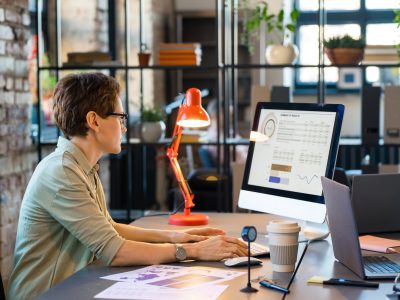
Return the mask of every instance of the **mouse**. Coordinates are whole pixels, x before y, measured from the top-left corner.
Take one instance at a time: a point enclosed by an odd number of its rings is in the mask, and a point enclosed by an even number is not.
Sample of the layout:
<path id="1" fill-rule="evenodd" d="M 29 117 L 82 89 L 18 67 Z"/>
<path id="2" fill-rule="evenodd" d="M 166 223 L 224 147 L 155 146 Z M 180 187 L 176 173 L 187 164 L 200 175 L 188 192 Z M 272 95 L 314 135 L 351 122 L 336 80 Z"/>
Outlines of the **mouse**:
<path id="1" fill-rule="evenodd" d="M 228 267 L 232 267 L 247 266 L 248 262 L 248 257 L 235 257 L 237 258 L 233 258 L 225 260 L 224 265 Z M 250 265 L 257 265 L 262 264 L 262 260 L 252 257 L 250 257 Z"/>

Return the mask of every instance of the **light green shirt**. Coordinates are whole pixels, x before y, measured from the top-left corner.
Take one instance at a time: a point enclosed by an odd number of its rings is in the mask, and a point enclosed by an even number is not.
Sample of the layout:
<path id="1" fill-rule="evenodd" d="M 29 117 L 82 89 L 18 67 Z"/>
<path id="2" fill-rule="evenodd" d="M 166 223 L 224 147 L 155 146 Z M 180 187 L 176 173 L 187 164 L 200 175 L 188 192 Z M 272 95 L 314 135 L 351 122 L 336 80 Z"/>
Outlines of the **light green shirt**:
<path id="1" fill-rule="evenodd" d="M 97 173 L 98 165 L 91 167 L 83 152 L 67 139 L 60 137 L 58 141 L 57 149 L 39 163 L 29 183 L 24 196 L 20 212 L 14 256 L 14 265 L 10 280 L 7 300 L 24 300 L 34 298 L 92 262 L 95 257 L 102 260 L 105 264 L 110 264 L 124 240 L 113 227 L 113 221 L 107 211 L 103 189 Z"/>

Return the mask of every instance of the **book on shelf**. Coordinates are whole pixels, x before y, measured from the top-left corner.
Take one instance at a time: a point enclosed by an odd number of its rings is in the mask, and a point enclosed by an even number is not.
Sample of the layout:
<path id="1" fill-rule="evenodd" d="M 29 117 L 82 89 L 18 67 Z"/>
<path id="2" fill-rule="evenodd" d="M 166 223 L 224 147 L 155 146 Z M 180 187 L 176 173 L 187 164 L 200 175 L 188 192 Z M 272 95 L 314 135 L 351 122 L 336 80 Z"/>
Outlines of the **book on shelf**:
<path id="1" fill-rule="evenodd" d="M 184 143 L 192 143 L 207 142 L 208 140 L 207 130 L 196 130 L 184 129 L 181 136 L 181 142 Z"/>
<path id="2" fill-rule="evenodd" d="M 178 59 L 178 60 L 165 59 L 161 59 L 160 58 L 159 63 L 161 66 L 165 66 L 184 65 L 188 65 L 199 66 L 201 62 L 202 61 L 190 60 L 183 60 Z"/>
<path id="3" fill-rule="evenodd" d="M 389 54 L 396 54 L 397 56 L 397 50 L 394 45 L 367 45 L 364 50 L 364 54 L 372 55 Z"/>
<path id="4" fill-rule="evenodd" d="M 201 49 L 201 44 L 199 43 L 160 43 L 159 48 L 161 50 L 192 50 Z"/>
<path id="5" fill-rule="evenodd" d="M 160 54 L 159 57 L 159 64 L 162 65 L 197 65 L 197 66 L 201 64 L 201 56 L 195 55 L 169 55 L 165 56 Z"/>
<path id="6" fill-rule="evenodd" d="M 370 45 L 365 48 L 364 55 L 363 63 L 366 64 L 397 64 L 399 61 L 399 57 L 398 52 L 394 45 Z"/>
<path id="7" fill-rule="evenodd" d="M 365 65 L 372 64 L 398 64 L 399 62 L 399 58 L 367 58 L 363 60 L 363 64 Z"/>
<path id="8" fill-rule="evenodd" d="M 116 60 L 111 60 L 113 61 L 100 61 L 82 62 L 65 62 L 62 64 L 64 67 L 73 66 L 102 66 L 106 67 L 121 66 L 121 62 Z"/>
<path id="9" fill-rule="evenodd" d="M 197 65 L 197 66 L 201 64 L 201 59 L 202 55 L 201 46 L 199 43 L 161 43 L 159 51 L 159 64 L 164 66 L 183 65 Z"/>
<path id="10" fill-rule="evenodd" d="M 367 65 L 365 66 L 372 65 L 396 65 L 400 63 L 398 61 L 394 61 L 390 60 L 391 61 L 379 60 L 370 60 L 366 61 L 363 61 L 363 65 Z"/>
<path id="11" fill-rule="evenodd" d="M 110 54 L 106 52 L 95 51 L 92 51 L 88 52 L 73 52 L 67 53 L 67 63 L 70 64 L 80 64 L 84 63 L 101 62 L 105 62 L 112 61 L 112 58 Z"/>
<path id="12" fill-rule="evenodd" d="M 400 57 L 396 54 L 365 54 L 364 56 L 364 60 L 398 60 L 399 58 Z"/>
<path id="13" fill-rule="evenodd" d="M 164 63 L 169 64 L 174 64 L 185 63 L 190 63 L 194 65 L 200 65 L 201 61 L 201 58 L 171 58 L 159 57 L 159 62 L 160 64 Z"/>
<path id="14" fill-rule="evenodd" d="M 160 56 L 161 54 L 164 55 L 202 55 L 202 50 L 200 49 L 185 49 L 183 50 L 179 49 L 175 49 L 161 50 L 160 48 L 159 52 Z"/>
<path id="15" fill-rule="evenodd" d="M 180 59 L 185 60 L 191 59 L 195 60 L 199 58 L 201 58 L 201 56 L 197 55 L 193 54 L 195 53 L 187 54 L 166 54 L 160 53 L 159 56 L 159 58 L 176 60 Z"/>

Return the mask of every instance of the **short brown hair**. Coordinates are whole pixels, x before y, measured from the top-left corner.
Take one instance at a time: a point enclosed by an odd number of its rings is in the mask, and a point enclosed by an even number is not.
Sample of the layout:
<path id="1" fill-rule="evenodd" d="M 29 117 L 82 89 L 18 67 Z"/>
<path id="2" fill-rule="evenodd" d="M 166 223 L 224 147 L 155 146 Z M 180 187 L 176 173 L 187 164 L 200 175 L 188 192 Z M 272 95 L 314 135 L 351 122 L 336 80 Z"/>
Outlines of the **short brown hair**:
<path id="1" fill-rule="evenodd" d="M 102 117 L 106 117 L 106 114 L 114 111 L 120 91 L 119 83 L 112 77 L 99 73 L 81 73 L 79 74 L 71 74 L 64 77 L 57 83 L 54 94 L 54 102 L 53 107 L 55 120 L 57 125 L 67 138 L 74 136 L 86 136 L 88 131 L 86 120 L 86 116 L 89 111 L 94 111 Z"/>

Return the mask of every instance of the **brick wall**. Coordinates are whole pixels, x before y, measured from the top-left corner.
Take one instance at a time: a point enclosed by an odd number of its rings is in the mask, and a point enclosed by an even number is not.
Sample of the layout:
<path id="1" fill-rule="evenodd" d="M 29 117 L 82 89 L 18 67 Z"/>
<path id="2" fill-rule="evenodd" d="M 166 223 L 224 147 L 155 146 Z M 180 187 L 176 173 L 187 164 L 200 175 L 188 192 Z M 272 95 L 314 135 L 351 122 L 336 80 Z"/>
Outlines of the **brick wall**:
<path id="1" fill-rule="evenodd" d="M 11 270 L 12 262 L 12 254 L 14 248 L 19 209 L 24 191 L 36 162 L 36 150 L 31 146 L 30 133 L 30 121 L 31 99 L 29 92 L 27 65 L 27 58 L 29 50 L 28 41 L 30 35 L 28 28 L 30 21 L 28 10 L 28 0 L 0 1 L 0 266 L 2 275 L 6 282 Z"/>

